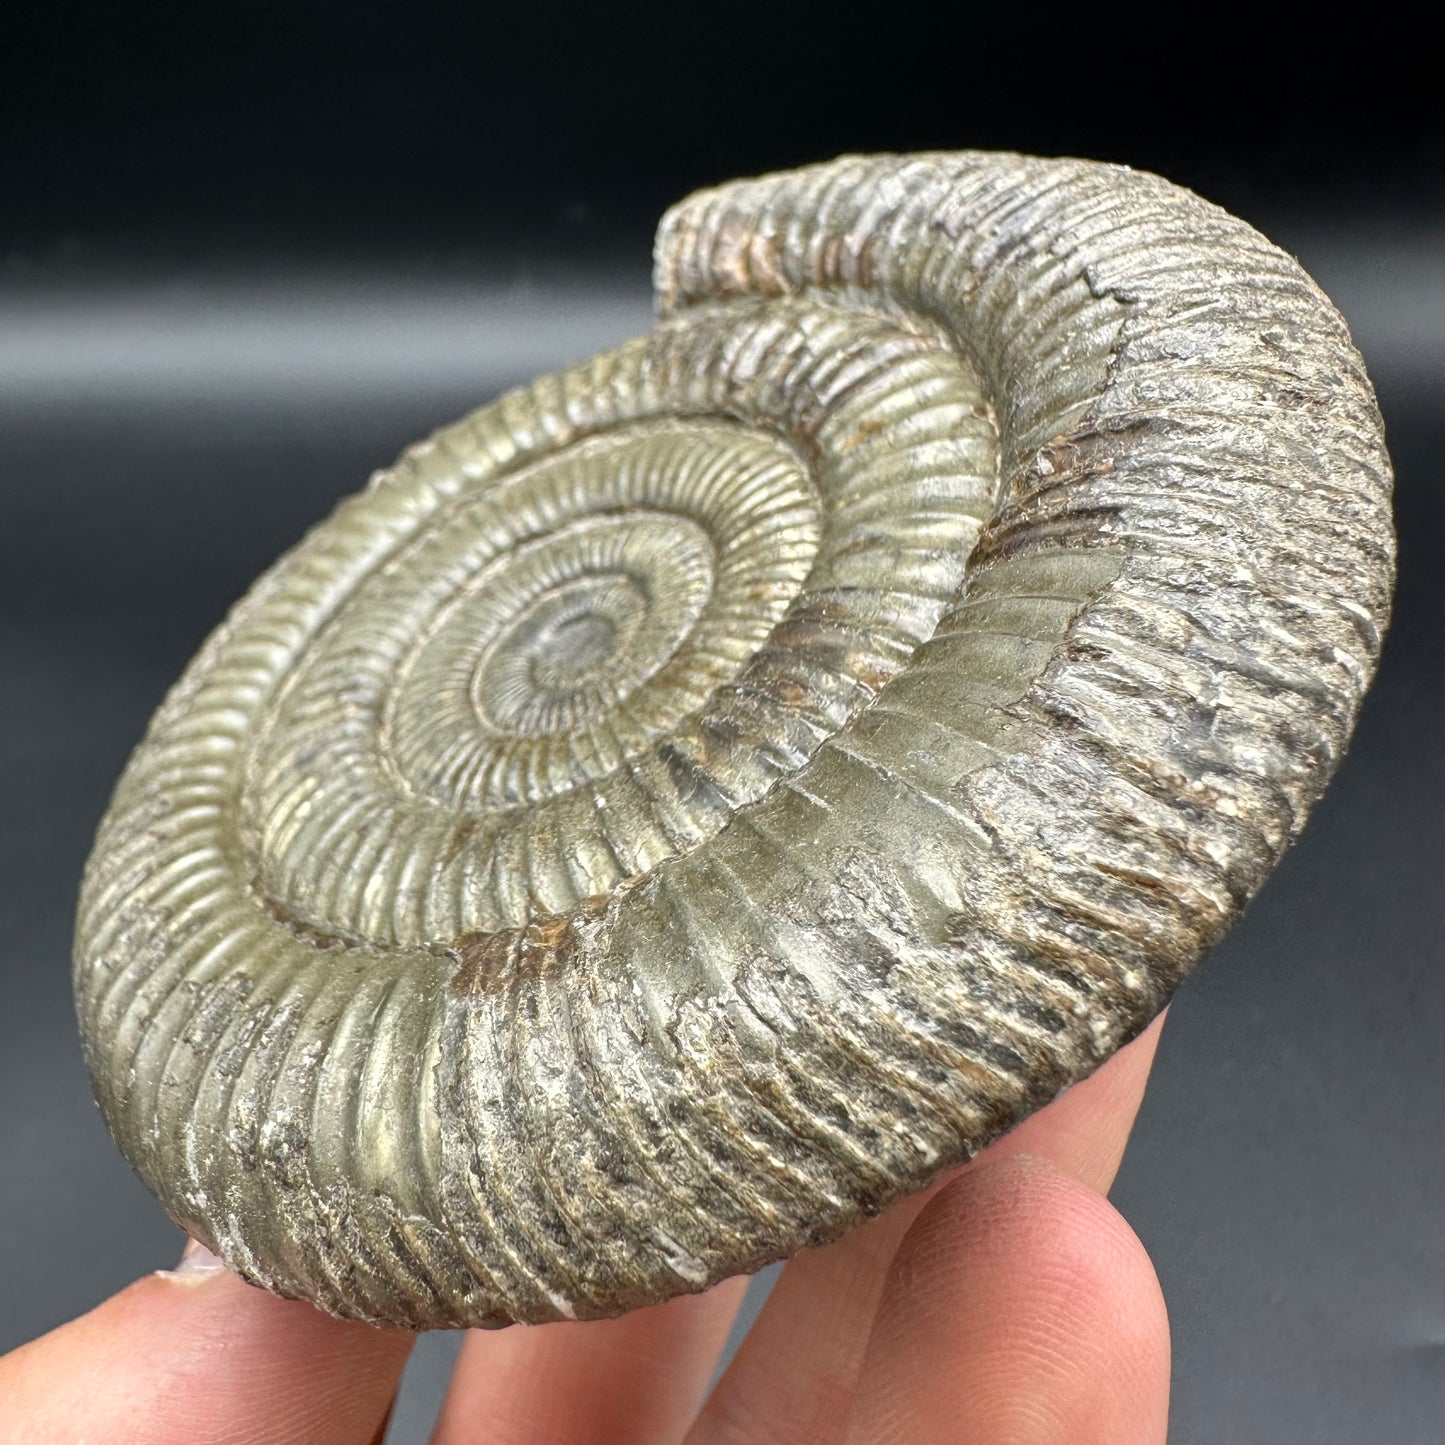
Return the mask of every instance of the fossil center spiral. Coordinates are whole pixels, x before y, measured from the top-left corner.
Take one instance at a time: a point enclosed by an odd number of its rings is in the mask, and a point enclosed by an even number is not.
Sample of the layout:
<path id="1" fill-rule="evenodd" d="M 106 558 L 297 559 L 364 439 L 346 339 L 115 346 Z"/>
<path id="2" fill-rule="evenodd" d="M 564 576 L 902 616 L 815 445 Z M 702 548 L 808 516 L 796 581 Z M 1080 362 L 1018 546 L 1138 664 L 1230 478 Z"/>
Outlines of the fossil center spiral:
<path id="1" fill-rule="evenodd" d="M 699 846 L 806 761 L 905 668 L 957 594 L 972 541 L 994 502 L 996 438 L 975 377 L 955 347 L 929 329 L 805 301 L 760 307 L 749 302 L 683 318 L 576 373 L 541 383 L 450 431 L 356 506 L 357 531 L 341 516 L 318 535 L 340 572 L 326 595 L 302 600 L 303 628 L 246 740 L 237 832 L 254 895 L 303 938 L 356 949 L 437 948 L 564 913 Z"/>

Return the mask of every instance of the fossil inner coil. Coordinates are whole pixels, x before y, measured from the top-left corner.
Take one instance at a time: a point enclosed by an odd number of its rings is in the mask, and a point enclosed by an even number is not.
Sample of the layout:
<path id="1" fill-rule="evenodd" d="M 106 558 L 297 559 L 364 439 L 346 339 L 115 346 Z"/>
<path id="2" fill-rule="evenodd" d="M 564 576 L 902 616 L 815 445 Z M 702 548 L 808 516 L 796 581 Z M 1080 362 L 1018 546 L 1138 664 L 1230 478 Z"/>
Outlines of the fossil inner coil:
<path id="1" fill-rule="evenodd" d="M 434 438 L 321 528 L 271 583 L 298 641 L 250 724 L 237 790 L 250 885 L 277 917 L 317 937 L 355 945 L 426 946 L 563 912 L 702 842 L 863 708 L 924 642 L 960 586 L 966 555 L 993 502 L 994 433 L 975 381 L 955 351 L 934 336 L 838 308 L 744 304 L 697 313 L 587 367 L 519 393 Z M 336 570 L 326 587 L 304 586 L 307 553 L 324 552 Z"/>

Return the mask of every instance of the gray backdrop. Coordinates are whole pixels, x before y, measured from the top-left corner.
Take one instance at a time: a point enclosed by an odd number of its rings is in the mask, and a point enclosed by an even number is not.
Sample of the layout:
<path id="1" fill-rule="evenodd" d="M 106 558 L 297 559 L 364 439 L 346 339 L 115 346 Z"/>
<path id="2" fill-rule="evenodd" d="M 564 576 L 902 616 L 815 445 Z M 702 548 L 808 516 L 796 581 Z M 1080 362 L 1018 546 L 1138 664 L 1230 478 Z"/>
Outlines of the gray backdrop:
<path id="1" fill-rule="evenodd" d="M 228 604 L 273 556 L 407 442 L 512 384 L 618 341 L 649 324 L 646 256 L 624 271 L 494 272 L 461 255 L 445 264 L 267 274 L 172 268 L 159 278 L 59 272 L 0 273 L 0 729 L 0 1101 L 0 1350 L 32 1337 L 177 1254 L 180 1239 L 110 1144 L 91 1102 L 71 1020 L 67 972 L 71 912 L 81 864 L 112 781 L 160 695 Z M 1442 521 L 1440 458 L 1445 455 L 1445 242 L 1355 218 L 1346 232 L 1264 217 L 1261 223 L 1305 261 L 1350 317 L 1381 394 L 1398 472 L 1402 570 L 1395 626 L 1351 756 L 1306 834 L 1237 930 L 1182 993 L 1170 1017 L 1153 1084 L 1114 1196 L 1153 1253 L 1170 1305 L 1176 1353 L 1172 1439 L 1187 1445 L 1424 1445 L 1445 1437 L 1445 1300 L 1442 1003 Z M 423 1441 L 457 1341 L 427 1336 L 409 1371 L 390 1438 Z"/>

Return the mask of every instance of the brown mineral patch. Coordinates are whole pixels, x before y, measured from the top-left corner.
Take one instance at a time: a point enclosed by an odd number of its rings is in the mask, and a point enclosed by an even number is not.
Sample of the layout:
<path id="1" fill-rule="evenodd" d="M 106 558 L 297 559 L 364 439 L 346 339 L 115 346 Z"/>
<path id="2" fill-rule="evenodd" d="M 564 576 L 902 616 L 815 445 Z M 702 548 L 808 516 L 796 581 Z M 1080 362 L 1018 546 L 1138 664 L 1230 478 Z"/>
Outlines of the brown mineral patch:
<path id="1" fill-rule="evenodd" d="M 884 427 L 885 423 L 877 419 L 870 419 L 862 424 L 853 435 L 842 444 L 841 451 L 850 451 L 862 444 Z"/>
<path id="2" fill-rule="evenodd" d="M 543 914 L 523 927 L 465 933 L 453 941 L 448 950 L 458 961 L 458 967 L 450 982 L 450 992 L 459 997 L 491 991 L 520 976 L 540 977 L 562 970 L 578 950 L 577 924 L 598 918 L 609 906 L 611 895 L 598 894 L 582 899 L 574 908 L 563 914 Z"/>

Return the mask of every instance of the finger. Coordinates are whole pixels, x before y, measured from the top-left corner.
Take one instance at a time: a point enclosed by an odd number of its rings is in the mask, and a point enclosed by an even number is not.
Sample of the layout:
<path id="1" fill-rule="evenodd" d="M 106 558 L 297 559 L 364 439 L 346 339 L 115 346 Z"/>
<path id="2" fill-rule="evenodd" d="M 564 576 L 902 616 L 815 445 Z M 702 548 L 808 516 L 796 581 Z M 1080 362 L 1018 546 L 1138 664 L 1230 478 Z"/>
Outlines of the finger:
<path id="1" fill-rule="evenodd" d="M 1162 1013 L 1141 1034 L 1089 1077 L 1068 1089 L 1051 1104 L 1027 1118 L 978 1157 L 976 1164 L 1024 1153 L 1047 1159 L 1062 1171 L 1100 1193 L 1106 1193 L 1114 1181 L 1142 1100 L 1166 1016 Z"/>
<path id="2" fill-rule="evenodd" d="M 732 1445 L 803 1440 L 820 1445 L 841 1439 L 850 1413 L 854 1384 L 873 1323 L 874 1312 L 897 1246 L 936 1189 L 907 1199 L 833 1246 L 801 1253 L 791 1260 L 687 1440 L 690 1445 Z M 997 1142 L 962 1172 L 1023 1150 L 1042 1157 L 1095 1190 L 1106 1190 L 1114 1177 L 1143 1094 L 1162 1026 L 1162 1017 L 1100 1069 Z"/>
<path id="3" fill-rule="evenodd" d="M 827 1445 L 841 1438 L 850 1410 L 855 1380 L 885 1275 L 901 1238 L 927 1199 L 916 1195 L 859 1228 L 835 1245 L 798 1254 L 785 1267 L 761 1312 L 686 1437 L 687 1445 L 772 1445 L 805 1440 L 810 1445 Z"/>
<path id="4" fill-rule="evenodd" d="M 746 1287 L 746 1281 L 737 1278 L 697 1296 L 687 1296 L 613 1320 L 512 1327 L 498 1332 L 473 1331 L 466 1339 L 433 1439 L 435 1445 L 620 1445 L 648 1445 L 679 1440 L 699 1404 Z"/>
<path id="5" fill-rule="evenodd" d="M 911 1228 L 889 1271 L 864 1359 L 846 1440 L 849 1445 L 927 1445 L 966 1438 L 996 1445 L 1163 1445 L 1167 1426 L 1169 1347 L 1167 1316 L 1155 1273 L 1138 1238 L 1107 1200 L 1046 1161 L 1015 1155 L 966 1172 L 940 1191 Z"/>
<path id="6" fill-rule="evenodd" d="M 7 1445 L 69 1445 L 79 1439 L 123 1445 L 367 1445 L 382 1427 L 413 1337 L 329 1318 L 306 1304 L 277 1298 L 227 1273 L 207 1251 L 190 1248 L 180 1267 L 144 1278 L 80 1318 L 0 1359 L 0 1441 Z"/>

